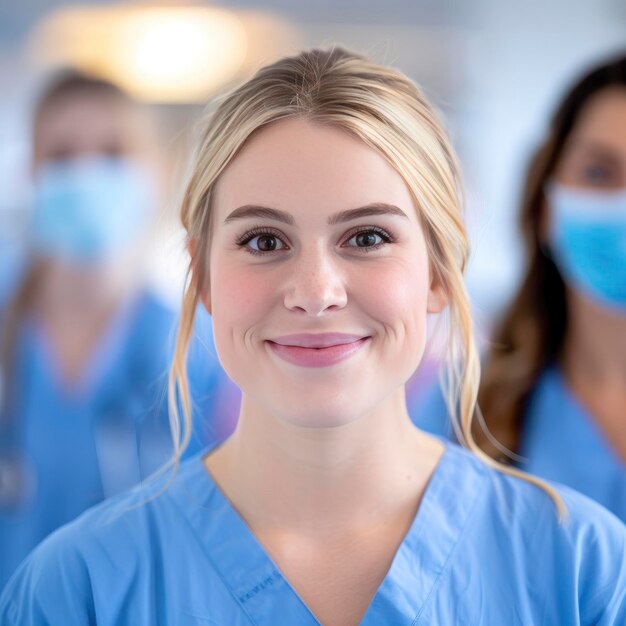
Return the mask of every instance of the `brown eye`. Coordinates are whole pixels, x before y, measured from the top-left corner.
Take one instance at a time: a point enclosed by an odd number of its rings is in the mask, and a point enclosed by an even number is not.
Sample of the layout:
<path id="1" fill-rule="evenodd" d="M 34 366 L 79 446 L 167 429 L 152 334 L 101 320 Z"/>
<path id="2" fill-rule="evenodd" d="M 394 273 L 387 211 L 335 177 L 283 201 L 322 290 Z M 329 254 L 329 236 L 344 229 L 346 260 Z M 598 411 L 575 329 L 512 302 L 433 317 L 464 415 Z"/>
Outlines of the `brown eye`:
<path id="1" fill-rule="evenodd" d="M 64 163 L 70 160 L 76 156 L 74 151 L 69 147 L 60 147 L 50 152 L 47 156 L 47 160 L 51 162 L 58 163 Z"/>
<path id="2" fill-rule="evenodd" d="M 264 252 L 274 251 L 278 245 L 278 241 L 276 237 L 272 235 L 263 235 L 256 238 L 257 242 L 257 250 Z"/>
<path id="3" fill-rule="evenodd" d="M 110 142 L 112 143 L 107 143 L 100 146 L 98 153 L 105 157 L 113 159 L 117 159 L 123 157 L 128 151 L 125 147 L 121 142 Z"/>
<path id="4" fill-rule="evenodd" d="M 365 251 L 374 250 L 387 243 L 390 243 L 392 239 L 390 235 L 382 229 L 374 228 L 368 228 L 354 233 L 346 242 L 345 246 L 356 248 Z"/>
<path id="5" fill-rule="evenodd" d="M 370 247 L 375 245 L 381 241 L 380 235 L 371 232 L 358 234 L 355 238 L 355 242 L 358 247 Z"/>
<path id="6" fill-rule="evenodd" d="M 583 175 L 586 182 L 593 185 L 601 185 L 611 183 L 616 178 L 615 173 L 611 167 L 601 164 L 588 164 L 583 171 Z"/>
<path id="7" fill-rule="evenodd" d="M 256 233 L 253 231 L 242 238 L 238 243 L 239 246 L 243 247 L 249 252 L 253 254 L 262 254 L 274 252 L 289 248 L 278 235 L 270 232 L 258 232 Z"/>

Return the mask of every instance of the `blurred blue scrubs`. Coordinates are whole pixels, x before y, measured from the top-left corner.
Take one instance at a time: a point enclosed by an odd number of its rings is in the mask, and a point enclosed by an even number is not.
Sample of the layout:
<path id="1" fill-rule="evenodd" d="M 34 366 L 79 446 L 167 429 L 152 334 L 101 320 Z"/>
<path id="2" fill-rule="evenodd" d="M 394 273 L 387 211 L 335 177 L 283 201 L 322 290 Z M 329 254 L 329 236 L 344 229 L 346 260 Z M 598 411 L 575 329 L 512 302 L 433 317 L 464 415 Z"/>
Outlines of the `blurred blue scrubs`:
<path id="1" fill-rule="evenodd" d="M 34 319 L 23 321 L 17 341 L 15 367 L 10 376 L 11 390 L 8 407 L 0 421 L 0 589 L 27 554 L 51 532 L 95 504 L 136 484 L 169 459 L 171 448 L 166 396 L 167 372 L 172 350 L 175 314 L 152 295 L 144 293 L 121 308 L 100 340 L 80 380 L 70 390 L 61 378 L 45 334 Z M 225 378 L 211 349 L 211 330 L 206 313 L 197 326 L 197 338 L 191 349 L 190 376 L 195 396 L 196 431 L 189 447 L 192 452 L 224 438 L 233 428 L 217 411 L 221 382 Z M 200 345 L 200 338 L 210 345 L 208 349 Z"/>
<path id="2" fill-rule="evenodd" d="M 560 525 L 551 499 L 539 488 L 497 472 L 454 444 L 449 444 L 428 486 L 415 519 L 361 623 L 366 626 L 404 626 L 461 624 L 508 625 L 555 624 L 608 626 L 626 623 L 626 528 L 616 518 L 595 503 L 565 488 L 560 490 L 572 517 Z M 162 486 L 158 481 L 100 505 L 46 540 L 19 569 L 0 598 L 0 626 L 61 624 L 111 626 L 115 624 L 305 626 L 319 624 L 204 469 L 201 454 L 185 463 L 167 491 L 148 501 Z"/>
<path id="3" fill-rule="evenodd" d="M 433 379 L 430 385 L 422 389 L 420 394 L 416 394 L 411 398 L 407 398 L 407 406 L 410 417 L 413 422 L 417 427 L 426 432 L 455 441 L 454 430 L 450 419 L 447 405 L 438 379 Z"/>
<path id="4" fill-rule="evenodd" d="M 520 469 L 546 479 L 564 484 L 595 500 L 611 511 L 626 523 L 626 464 L 617 454 L 598 427 L 593 417 L 578 401 L 567 387 L 560 370 L 555 364 L 543 371 L 531 395 L 525 416 L 518 454 L 524 461 L 516 464 Z M 433 385 L 422 397 L 416 398 L 408 410 L 414 423 L 423 430 L 456 441 L 442 393 L 438 385 Z"/>
<path id="5" fill-rule="evenodd" d="M 551 480 L 561 482 L 592 498 L 610 510 L 626 523 L 626 464 L 611 446 L 587 410 L 581 405 L 568 388 L 559 367 L 553 366 L 544 371 L 533 393 L 526 413 L 519 453 L 528 460 L 523 466 L 524 470 Z M 626 407 L 623 415 L 626 419 Z"/>
<path id="6" fill-rule="evenodd" d="M 8 209 L 0 205 L 0 312 L 5 307 L 7 302 L 13 293 L 22 276 L 24 270 L 27 263 L 26 238 L 23 233 L 24 228 L 20 225 L 23 219 L 20 211 Z"/>

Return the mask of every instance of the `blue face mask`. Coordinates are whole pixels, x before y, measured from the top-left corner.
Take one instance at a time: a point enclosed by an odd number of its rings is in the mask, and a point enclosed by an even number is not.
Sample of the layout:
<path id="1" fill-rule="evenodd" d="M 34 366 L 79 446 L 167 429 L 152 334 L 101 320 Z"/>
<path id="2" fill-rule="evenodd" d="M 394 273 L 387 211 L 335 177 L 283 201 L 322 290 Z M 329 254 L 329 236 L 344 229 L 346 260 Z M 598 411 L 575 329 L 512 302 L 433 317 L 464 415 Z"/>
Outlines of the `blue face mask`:
<path id="1" fill-rule="evenodd" d="M 126 248 L 136 240 L 147 223 L 154 204 L 154 194 L 149 175 L 138 165 L 128 160 L 97 157 L 58 163 L 49 163 L 40 168 L 35 185 L 32 231 L 33 243 L 39 253 L 64 258 L 73 262 L 99 262 Z"/>
<path id="2" fill-rule="evenodd" d="M 547 193 L 551 210 L 552 221 L 550 244 L 554 260 L 565 281 L 600 304 L 626 314 L 626 191 L 604 192 L 569 188 L 553 183 L 548 186 Z"/>

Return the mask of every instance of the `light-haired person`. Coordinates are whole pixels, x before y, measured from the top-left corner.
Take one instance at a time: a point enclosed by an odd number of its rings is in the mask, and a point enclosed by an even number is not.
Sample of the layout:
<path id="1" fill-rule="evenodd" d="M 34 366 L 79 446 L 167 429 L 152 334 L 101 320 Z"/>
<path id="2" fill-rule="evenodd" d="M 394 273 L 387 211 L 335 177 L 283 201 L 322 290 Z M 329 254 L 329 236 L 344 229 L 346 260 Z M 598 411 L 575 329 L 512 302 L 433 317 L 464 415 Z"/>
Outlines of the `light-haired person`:
<path id="1" fill-rule="evenodd" d="M 19 570 L 0 601 L 0 624 L 149 624 L 307 625 L 528 624 L 623 624 L 626 619 L 626 529 L 614 517 L 587 499 L 497 464 L 477 449 L 470 435 L 480 371 L 462 273 L 468 252 L 460 205 L 456 160 L 445 133 L 418 88 L 401 73 L 338 48 L 281 59 L 220 100 L 207 120 L 181 210 L 194 263 L 170 383 L 182 406 L 183 427 L 175 445 L 179 456 L 191 427 L 184 368 L 187 339 L 200 300 L 213 317 L 216 348 L 224 368 L 241 389 L 243 398 L 237 430 L 224 444 L 180 465 L 176 474 L 96 508 L 46 541 Z M 470 452 L 415 429 L 407 412 L 404 386 L 424 355 L 427 316 L 449 306 L 452 354 L 450 384 L 460 403 L 460 425 Z"/>

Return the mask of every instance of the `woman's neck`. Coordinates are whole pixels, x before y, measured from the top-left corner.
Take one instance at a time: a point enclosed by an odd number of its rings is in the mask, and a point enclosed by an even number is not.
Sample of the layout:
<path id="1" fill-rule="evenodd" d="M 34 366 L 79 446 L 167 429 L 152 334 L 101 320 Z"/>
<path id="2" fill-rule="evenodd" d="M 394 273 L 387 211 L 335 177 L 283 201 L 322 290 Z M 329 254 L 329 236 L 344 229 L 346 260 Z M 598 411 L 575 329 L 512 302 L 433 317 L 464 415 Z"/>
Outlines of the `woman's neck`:
<path id="1" fill-rule="evenodd" d="M 562 368 L 569 387 L 580 402 L 593 417 L 610 446 L 621 459 L 626 460 L 626 433 L 623 428 L 626 403 L 626 316 L 611 312 L 599 307 L 580 295 L 572 293 L 568 295 L 569 321 L 562 359 Z"/>
<path id="2" fill-rule="evenodd" d="M 92 316 L 98 318 L 115 309 L 126 296 L 132 287 L 133 283 L 132 272 L 124 272 L 121 268 L 108 265 L 78 266 L 52 261 L 46 268 L 33 299 L 35 313 L 44 323 L 53 321 L 60 317 L 66 320 L 84 320 L 87 324 Z"/>
<path id="3" fill-rule="evenodd" d="M 444 450 L 442 443 L 417 430 L 411 423 L 406 410 L 403 389 L 374 412 L 352 423 L 338 427 L 317 429 L 296 427 L 279 421 L 255 407 L 244 397 L 237 431 L 224 445 L 206 459 L 207 469 L 253 530 L 262 532 L 268 529 L 320 536 L 368 528 L 388 522 L 403 511 L 414 510 Z"/>
<path id="4" fill-rule="evenodd" d="M 626 314 L 611 311 L 594 303 L 579 293 L 568 292 L 568 326 L 562 356 L 562 365 L 567 378 L 574 384 L 610 385 L 615 384 L 626 390 Z"/>
<path id="5" fill-rule="evenodd" d="M 61 379 L 71 388 L 80 380 L 86 364 L 92 356 L 94 350 L 122 303 L 128 296 L 134 284 L 131 272 L 124 273 L 111 267 L 89 267 L 83 268 L 53 263 L 46 267 L 34 295 L 32 309 L 54 353 Z"/>

